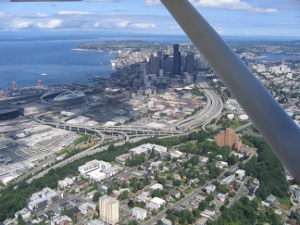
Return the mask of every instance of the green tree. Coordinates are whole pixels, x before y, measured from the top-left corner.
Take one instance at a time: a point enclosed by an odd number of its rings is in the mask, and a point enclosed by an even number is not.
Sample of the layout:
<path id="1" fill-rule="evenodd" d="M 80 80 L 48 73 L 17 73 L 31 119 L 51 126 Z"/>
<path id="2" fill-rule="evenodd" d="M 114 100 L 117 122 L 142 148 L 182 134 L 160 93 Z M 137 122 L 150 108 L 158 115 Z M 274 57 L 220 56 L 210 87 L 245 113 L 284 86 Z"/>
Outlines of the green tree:
<path id="1" fill-rule="evenodd" d="M 129 222 L 128 225 L 138 225 L 138 222 L 134 220 L 133 220 Z"/>
<path id="2" fill-rule="evenodd" d="M 119 198 L 120 200 L 124 200 L 128 198 L 128 191 L 124 191 L 120 194 Z"/>
<path id="3" fill-rule="evenodd" d="M 95 203 L 99 202 L 99 198 L 102 196 L 101 193 L 97 192 L 94 194 L 92 201 L 93 199 L 93 202 L 97 202 Z"/>

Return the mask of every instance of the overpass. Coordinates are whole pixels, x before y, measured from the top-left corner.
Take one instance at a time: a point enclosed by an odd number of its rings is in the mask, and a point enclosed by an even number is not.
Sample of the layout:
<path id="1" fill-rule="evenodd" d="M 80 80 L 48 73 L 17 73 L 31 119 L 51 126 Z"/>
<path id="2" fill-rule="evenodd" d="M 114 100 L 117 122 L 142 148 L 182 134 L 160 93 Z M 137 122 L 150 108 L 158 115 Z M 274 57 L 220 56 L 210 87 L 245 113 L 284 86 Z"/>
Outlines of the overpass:
<path id="1" fill-rule="evenodd" d="M 248 128 L 254 124 L 251 122 L 249 122 L 245 124 L 235 129 L 234 128 L 235 133 L 242 131 Z"/>

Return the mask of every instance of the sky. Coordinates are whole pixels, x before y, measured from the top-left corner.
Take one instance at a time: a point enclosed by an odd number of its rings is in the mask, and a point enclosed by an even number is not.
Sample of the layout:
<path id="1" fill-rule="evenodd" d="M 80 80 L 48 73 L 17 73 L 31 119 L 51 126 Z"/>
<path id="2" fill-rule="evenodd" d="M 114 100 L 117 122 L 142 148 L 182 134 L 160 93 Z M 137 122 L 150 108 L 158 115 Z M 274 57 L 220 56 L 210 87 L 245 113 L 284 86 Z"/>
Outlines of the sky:
<path id="1" fill-rule="evenodd" d="M 184 34 L 179 26 L 159 0 L 87 0 L 75 2 L 11 2 L 8 0 L 0 0 L 0 36 L 2 32 L 61 32 L 100 32 L 104 34 L 132 33 L 137 34 L 172 34 L 179 35 Z M 254 36 L 277 37 L 300 37 L 300 0 L 189 0 L 197 9 L 217 32 L 222 36 Z"/>

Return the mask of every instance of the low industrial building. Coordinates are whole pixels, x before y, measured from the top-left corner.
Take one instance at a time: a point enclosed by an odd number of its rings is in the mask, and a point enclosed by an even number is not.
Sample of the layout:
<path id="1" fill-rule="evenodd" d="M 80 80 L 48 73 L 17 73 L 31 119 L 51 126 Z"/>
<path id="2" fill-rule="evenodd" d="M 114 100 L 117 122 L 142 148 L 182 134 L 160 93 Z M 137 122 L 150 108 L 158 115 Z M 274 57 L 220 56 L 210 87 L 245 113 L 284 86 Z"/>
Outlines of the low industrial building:
<path id="1" fill-rule="evenodd" d="M 51 110 L 51 106 L 48 104 L 31 103 L 29 103 L 27 104 L 26 104 L 19 106 L 23 109 L 22 112 L 24 116 L 33 115 L 35 114 L 47 112 Z"/>
<path id="2" fill-rule="evenodd" d="M 147 155 L 152 151 L 152 148 L 156 154 L 162 154 L 167 152 L 167 148 L 163 146 L 147 143 L 149 144 L 144 144 L 129 150 L 130 155 L 135 156 L 139 155 L 143 153 Z"/>
<path id="3" fill-rule="evenodd" d="M 78 167 L 78 172 L 82 175 L 86 174 L 97 169 L 98 169 L 102 171 L 107 169 L 111 167 L 111 164 L 101 160 L 93 160 L 91 161 L 86 163 L 82 166 Z"/>
<path id="4" fill-rule="evenodd" d="M 59 192 L 57 192 L 47 187 L 45 187 L 42 191 L 34 193 L 31 197 L 28 203 L 28 209 L 33 210 L 35 210 L 41 208 L 46 207 L 50 205 L 54 202 L 56 202 L 63 198 L 63 193 Z"/>
<path id="5" fill-rule="evenodd" d="M 130 158 L 130 154 L 125 154 L 121 155 L 115 158 L 115 161 L 120 164 L 123 165 L 125 165 L 127 159 Z"/>

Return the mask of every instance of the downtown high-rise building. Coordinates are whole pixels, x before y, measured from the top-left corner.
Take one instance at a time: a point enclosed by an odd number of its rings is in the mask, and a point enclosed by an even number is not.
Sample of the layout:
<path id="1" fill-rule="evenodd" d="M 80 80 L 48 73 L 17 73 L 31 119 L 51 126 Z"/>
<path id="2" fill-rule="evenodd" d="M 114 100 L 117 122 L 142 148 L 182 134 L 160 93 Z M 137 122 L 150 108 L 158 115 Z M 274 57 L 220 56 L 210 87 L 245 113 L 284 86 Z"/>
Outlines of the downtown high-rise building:
<path id="1" fill-rule="evenodd" d="M 154 56 L 152 59 L 152 63 L 151 72 L 154 74 L 159 75 L 160 65 L 160 58 L 158 56 Z"/>
<path id="2" fill-rule="evenodd" d="M 184 72 L 186 72 L 190 74 L 194 72 L 195 66 L 194 52 L 188 52 L 185 58 L 185 65 Z"/>
<path id="3" fill-rule="evenodd" d="M 173 49 L 173 75 L 180 75 L 181 73 L 181 54 L 179 50 L 179 44 L 174 44 Z"/>
<path id="4" fill-rule="evenodd" d="M 115 225 L 116 224 L 119 222 L 119 201 L 116 199 L 106 195 L 105 195 L 99 198 L 99 214 L 100 220 L 109 224 Z"/>

